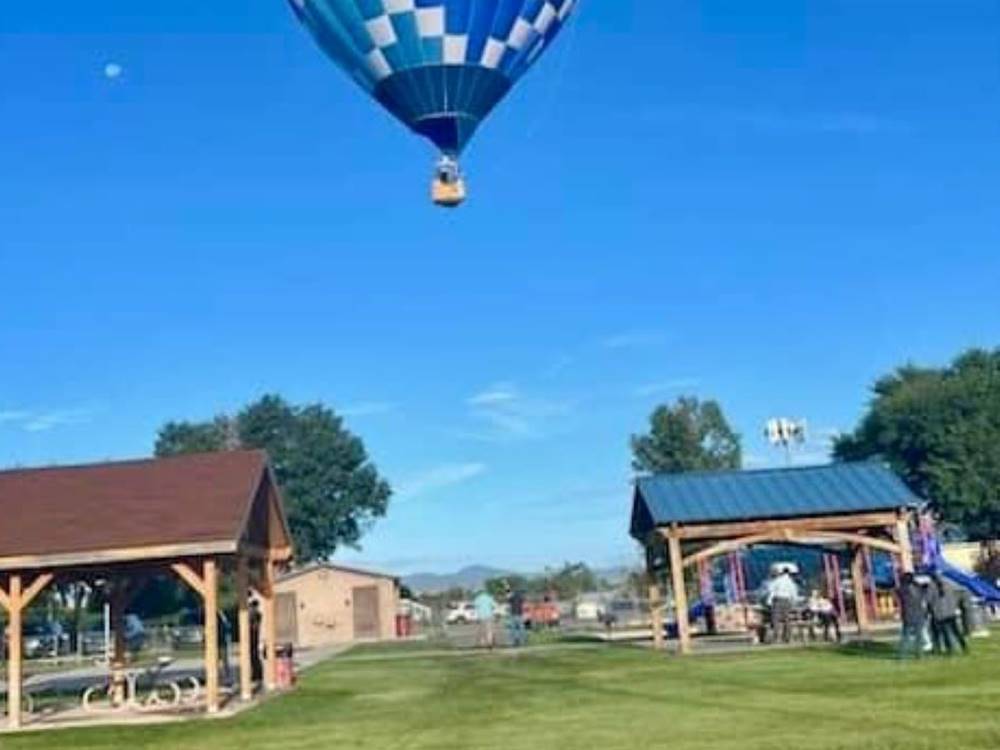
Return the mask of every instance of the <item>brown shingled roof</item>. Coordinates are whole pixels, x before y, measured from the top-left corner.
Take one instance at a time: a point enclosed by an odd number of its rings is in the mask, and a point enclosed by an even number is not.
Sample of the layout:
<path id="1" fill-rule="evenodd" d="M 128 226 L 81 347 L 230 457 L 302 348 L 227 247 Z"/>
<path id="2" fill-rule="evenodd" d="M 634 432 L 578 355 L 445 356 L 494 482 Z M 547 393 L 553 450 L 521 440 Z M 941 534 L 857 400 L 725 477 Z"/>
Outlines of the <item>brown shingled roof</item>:
<path id="1" fill-rule="evenodd" d="M 259 497 L 262 483 L 272 482 L 266 454 L 262 451 L 236 451 L 78 466 L 0 471 L 0 564 L 9 558 L 67 555 L 125 549 L 181 546 L 218 552 L 233 551 L 243 535 L 255 498 Z"/>

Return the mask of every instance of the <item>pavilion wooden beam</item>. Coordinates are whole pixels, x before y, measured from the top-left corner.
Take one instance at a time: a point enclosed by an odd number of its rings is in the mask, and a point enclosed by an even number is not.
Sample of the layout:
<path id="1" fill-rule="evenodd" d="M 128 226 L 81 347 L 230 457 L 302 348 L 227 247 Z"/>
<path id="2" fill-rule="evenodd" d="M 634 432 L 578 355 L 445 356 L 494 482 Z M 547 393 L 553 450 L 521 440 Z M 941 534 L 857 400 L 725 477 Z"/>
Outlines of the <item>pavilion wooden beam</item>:
<path id="1" fill-rule="evenodd" d="M 275 563 L 270 560 L 264 563 L 263 578 L 263 599 L 266 658 L 264 669 L 264 679 L 266 691 L 274 691 L 277 687 L 277 616 L 276 597 L 274 588 L 275 576 Z"/>
<path id="2" fill-rule="evenodd" d="M 899 548 L 899 563 L 903 573 L 910 573 L 914 572 L 914 564 L 911 539 L 909 528 L 910 513 L 907 511 L 902 511 L 896 521 L 894 531 L 894 536 Z"/>
<path id="3" fill-rule="evenodd" d="M 253 683 L 251 645 L 251 627 L 249 607 L 249 590 L 250 586 L 248 564 L 246 557 L 240 555 L 237 561 L 237 582 L 239 657 L 240 697 L 242 701 L 250 701 L 253 696 Z"/>
<path id="4" fill-rule="evenodd" d="M 53 573 L 42 573 L 37 575 L 34 579 L 22 593 L 21 605 L 22 609 L 27 608 L 42 591 L 51 583 L 54 578 Z"/>
<path id="5" fill-rule="evenodd" d="M 236 553 L 237 543 L 230 541 L 138 547 L 118 548 L 82 553 L 74 553 L 43 555 L 28 555 L 0 557 L 0 570 L 27 570 L 88 567 L 104 564 L 111 566 L 194 557 L 210 554 L 223 555 Z"/>
<path id="6" fill-rule="evenodd" d="M 878 550 L 892 554 L 899 554 L 900 548 L 898 544 L 893 541 L 863 534 L 842 531 L 834 532 L 815 532 L 811 534 L 802 534 L 803 537 L 824 541 L 847 543 Z"/>
<path id="7" fill-rule="evenodd" d="M 109 601 L 111 626 L 113 638 L 113 653 L 110 662 L 113 686 L 113 704 L 122 705 L 127 698 L 125 670 L 126 655 L 127 647 L 125 633 L 126 610 L 129 600 L 128 581 L 123 578 L 118 578 L 113 583 Z"/>
<path id="8" fill-rule="evenodd" d="M 239 549 L 239 554 L 253 560 L 262 561 L 272 560 L 280 562 L 285 562 L 291 558 L 293 552 L 291 546 L 284 546 L 269 548 L 263 547 L 247 542 L 241 542 Z"/>
<path id="9" fill-rule="evenodd" d="M 685 584 L 683 559 L 680 536 L 672 534 L 667 537 L 676 617 L 679 653 L 683 655 L 691 651 L 690 624 L 688 617 L 688 608 Z"/>
<path id="10" fill-rule="evenodd" d="M 171 570 L 191 588 L 204 600 L 206 596 L 206 590 L 205 581 L 187 562 L 178 562 L 171 564 Z"/>
<path id="11" fill-rule="evenodd" d="M 23 613 L 33 601 L 53 579 L 52 574 L 46 572 L 36 575 L 28 586 L 24 587 L 24 579 L 20 573 L 12 573 L 8 576 L 6 590 L 0 588 L 0 604 L 7 613 L 9 638 L 7 670 L 8 728 L 17 730 L 22 724 L 23 666 Z"/>
<path id="12" fill-rule="evenodd" d="M 219 711 L 219 681 L 218 616 L 218 573 L 216 559 L 207 557 L 203 564 L 204 636 L 204 655 L 206 682 L 206 704 L 209 715 Z"/>
<path id="13" fill-rule="evenodd" d="M 894 542 L 877 537 L 846 531 L 833 531 L 799 530 L 786 528 L 719 542 L 689 555 L 683 559 L 684 566 L 689 567 L 701 561 L 711 559 L 720 555 L 762 543 L 812 544 L 817 542 L 822 543 L 852 544 L 865 546 L 894 554 L 900 554 L 900 546 Z"/>
<path id="14" fill-rule="evenodd" d="M 202 600 L 204 616 L 203 630 L 204 634 L 204 658 L 206 705 L 208 713 L 218 713 L 220 696 L 219 687 L 218 613 L 218 563 L 214 557 L 208 557 L 202 560 L 200 575 L 188 562 L 176 562 L 170 565 L 172 571 L 198 594 Z"/>
<path id="15" fill-rule="evenodd" d="M 667 537 L 672 534 L 683 540 L 718 539 L 728 539 L 770 532 L 780 532 L 786 529 L 797 531 L 847 530 L 854 531 L 862 529 L 888 528 L 894 527 L 898 515 L 894 512 L 871 513 L 770 520 L 683 525 L 658 529 L 662 536 Z"/>
<path id="16" fill-rule="evenodd" d="M 780 539 L 790 541 L 789 535 L 785 534 L 766 533 L 762 534 L 756 534 L 735 539 L 722 541 L 684 557 L 682 561 L 684 567 L 689 567 L 703 560 L 707 560 L 723 554 L 761 543 Z"/>
<path id="17" fill-rule="evenodd" d="M 852 586 L 854 590 L 854 601 L 858 630 L 861 635 L 868 632 L 870 624 L 868 613 L 867 599 L 865 595 L 865 585 L 863 547 L 858 546 L 852 549 L 851 568 Z"/>
<path id="18" fill-rule="evenodd" d="M 20 574 L 14 573 L 9 576 L 6 597 L 9 642 L 8 647 L 7 701 L 8 705 L 8 727 L 12 730 L 20 729 L 22 721 L 22 694 L 23 674 L 22 651 L 23 625 L 22 592 L 22 579 Z"/>
<path id="19" fill-rule="evenodd" d="M 655 650 L 662 650 L 664 645 L 664 627 L 661 592 L 659 585 L 655 579 L 650 583 L 649 590 L 649 599 L 651 611 L 651 620 L 653 632 L 653 642 Z"/>

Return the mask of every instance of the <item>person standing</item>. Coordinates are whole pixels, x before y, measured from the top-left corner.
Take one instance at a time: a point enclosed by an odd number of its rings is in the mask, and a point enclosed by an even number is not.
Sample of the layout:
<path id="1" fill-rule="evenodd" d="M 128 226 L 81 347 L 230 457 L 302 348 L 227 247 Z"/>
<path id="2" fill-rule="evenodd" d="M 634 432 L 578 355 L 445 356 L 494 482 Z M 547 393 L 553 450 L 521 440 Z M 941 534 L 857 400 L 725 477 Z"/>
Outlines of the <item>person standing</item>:
<path id="1" fill-rule="evenodd" d="M 477 645 L 481 648 L 493 649 L 495 645 L 495 634 L 494 621 L 496 610 L 496 602 L 486 590 L 481 590 L 473 600 L 477 621 Z"/>
<path id="2" fill-rule="evenodd" d="M 931 586 L 931 597 L 932 633 L 934 644 L 934 651 L 939 654 L 946 650 L 949 655 L 954 653 L 956 643 L 963 653 L 968 653 L 967 643 L 958 624 L 958 611 L 959 605 L 957 596 L 953 588 L 946 582 L 939 572 L 934 576 Z"/>
<path id="3" fill-rule="evenodd" d="M 924 646 L 923 638 L 927 621 L 928 605 L 924 590 L 917 582 L 913 574 L 908 572 L 903 574 L 900 584 L 899 595 L 902 625 L 899 647 L 899 658 L 904 659 L 911 655 L 918 659 L 923 656 Z"/>
<path id="4" fill-rule="evenodd" d="M 814 637 L 812 631 L 813 627 L 812 622 L 818 623 L 822 628 L 824 641 L 830 641 L 830 629 L 834 631 L 836 642 L 841 642 L 841 634 L 837 612 L 832 602 L 818 591 L 814 589 L 811 593 L 807 606 L 811 618 L 810 629 L 810 636 Z"/>
<path id="5" fill-rule="evenodd" d="M 979 625 L 976 613 L 975 604 L 969 591 L 963 588 L 957 590 L 958 606 L 961 618 L 961 632 L 967 638 L 972 637 L 977 630 Z"/>
<path id="6" fill-rule="evenodd" d="M 252 681 L 259 684 L 263 679 L 263 665 L 260 646 L 260 633 L 262 618 L 259 603 L 255 598 L 251 603 L 250 608 L 250 647 L 251 673 Z"/>
<path id="7" fill-rule="evenodd" d="M 788 644 L 791 640 L 791 632 L 790 619 L 792 610 L 799 598 L 799 590 L 788 569 L 783 567 L 769 584 L 767 602 L 771 615 L 771 627 L 775 639 Z"/>
<path id="8" fill-rule="evenodd" d="M 221 662 L 223 681 L 224 685 L 231 686 L 233 681 L 230 659 L 230 651 L 231 633 L 230 622 L 224 610 L 219 608 L 217 618 L 218 622 L 217 627 L 217 641 L 219 656 Z"/>
<path id="9" fill-rule="evenodd" d="M 510 636 L 511 645 L 515 647 L 525 646 L 526 636 L 524 625 L 524 596 L 519 590 L 515 589 L 510 594 L 508 599 L 509 611 L 508 627 Z"/>

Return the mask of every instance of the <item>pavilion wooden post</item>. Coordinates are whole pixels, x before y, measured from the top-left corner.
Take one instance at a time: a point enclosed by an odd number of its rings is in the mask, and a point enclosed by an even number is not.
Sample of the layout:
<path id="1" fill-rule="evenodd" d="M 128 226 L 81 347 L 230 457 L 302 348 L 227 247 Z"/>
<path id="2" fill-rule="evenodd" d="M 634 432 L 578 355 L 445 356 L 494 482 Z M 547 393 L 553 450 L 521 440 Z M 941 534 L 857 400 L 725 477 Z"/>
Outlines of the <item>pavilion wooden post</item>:
<path id="1" fill-rule="evenodd" d="M 901 569 L 903 573 L 910 573 L 914 572 L 914 564 L 911 539 L 909 529 L 909 513 L 903 510 L 897 520 L 895 526 L 894 534 L 895 540 L 900 548 L 899 559 Z"/>
<path id="2" fill-rule="evenodd" d="M 8 578 L 7 590 L 0 589 L 0 605 L 7 613 L 9 638 L 7 671 L 8 728 L 13 730 L 21 727 L 22 721 L 23 651 L 23 612 L 41 591 L 52 581 L 53 577 L 50 573 L 39 574 L 25 589 L 22 576 L 18 573 L 11 573 Z"/>
<path id="3" fill-rule="evenodd" d="M 218 566 L 215 558 L 209 557 L 202 561 L 202 575 L 198 574 L 189 564 L 182 562 L 173 563 L 170 568 L 202 598 L 204 612 L 204 646 L 206 705 L 208 713 L 216 713 L 219 708 L 219 662 L 218 639 Z"/>
<path id="4" fill-rule="evenodd" d="M 266 691 L 274 691 L 277 687 L 277 616 L 276 597 L 274 588 L 275 580 L 275 562 L 269 558 L 264 561 L 264 584 L 263 599 L 266 658 L 264 669 L 264 679 Z"/>
<path id="5" fill-rule="evenodd" d="M 656 573 L 649 573 L 653 577 L 649 587 L 649 599 L 651 611 L 651 620 L 653 632 L 653 642 L 655 650 L 662 650 L 664 646 L 664 628 L 661 593 L 660 587 L 655 577 Z"/>
<path id="6" fill-rule="evenodd" d="M 123 705 L 127 699 L 128 693 L 125 674 L 126 652 L 126 635 L 125 631 L 126 611 L 128 600 L 127 583 L 124 579 L 118 578 L 112 582 L 109 601 L 110 613 L 110 620 L 113 642 L 113 649 L 109 666 L 113 688 L 111 698 L 114 705 Z"/>
<path id="7" fill-rule="evenodd" d="M 21 708 L 23 671 L 22 658 L 23 615 L 21 602 L 22 588 L 22 580 L 20 574 L 13 574 L 9 577 L 8 594 L 9 646 L 7 688 L 8 710 L 8 725 L 10 729 L 18 729 L 21 725 Z"/>
<path id="8" fill-rule="evenodd" d="M 125 661 L 126 644 L 125 631 L 125 618 L 127 603 L 127 594 L 125 581 L 119 579 L 113 582 L 109 603 L 110 607 L 110 615 L 113 640 L 112 664 L 123 666 Z"/>
<path id="9" fill-rule="evenodd" d="M 856 616 L 859 634 L 865 634 L 869 629 L 869 618 L 867 608 L 867 599 L 865 593 L 864 558 L 863 546 L 852 547 L 851 572 Z"/>
<path id="10" fill-rule="evenodd" d="M 247 558 L 241 554 L 237 561 L 237 581 L 239 656 L 240 695 L 241 701 L 251 701 L 253 694 L 251 648 L 251 628 L 249 606 L 249 574 Z"/>
<path id="11" fill-rule="evenodd" d="M 204 607 L 204 653 L 206 684 L 206 702 L 207 712 L 211 714 L 219 712 L 219 660 L 218 637 L 218 573 L 216 560 L 212 558 L 206 558 L 203 565 Z"/>
<path id="12" fill-rule="evenodd" d="M 679 653 L 683 655 L 689 653 L 691 649 L 690 626 L 688 618 L 688 608 L 684 574 L 683 559 L 680 537 L 672 531 L 668 536 L 668 543 L 673 593 L 676 616 Z"/>

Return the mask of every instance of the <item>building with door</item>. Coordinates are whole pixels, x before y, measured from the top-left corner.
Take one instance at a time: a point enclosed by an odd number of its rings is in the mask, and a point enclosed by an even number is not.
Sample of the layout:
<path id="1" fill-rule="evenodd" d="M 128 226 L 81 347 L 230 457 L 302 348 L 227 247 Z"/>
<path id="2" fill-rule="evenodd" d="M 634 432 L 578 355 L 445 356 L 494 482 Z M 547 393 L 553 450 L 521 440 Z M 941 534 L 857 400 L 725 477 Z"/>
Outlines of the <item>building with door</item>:
<path id="1" fill-rule="evenodd" d="M 336 564 L 318 563 L 294 570 L 280 577 L 275 584 L 278 641 L 306 648 L 359 641 L 388 640 L 396 637 L 396 617 L 399 610 L 399 582 L 394 576 Z"/>

